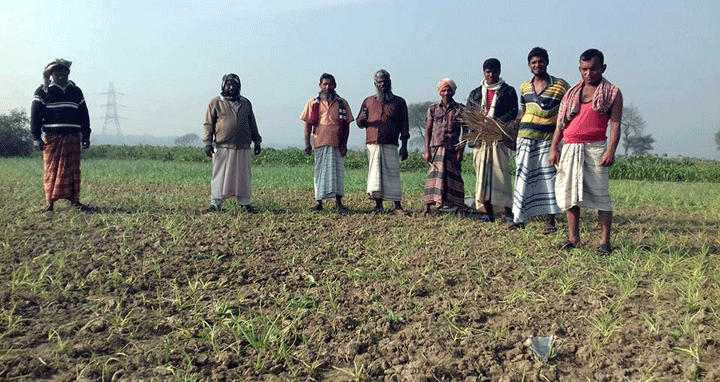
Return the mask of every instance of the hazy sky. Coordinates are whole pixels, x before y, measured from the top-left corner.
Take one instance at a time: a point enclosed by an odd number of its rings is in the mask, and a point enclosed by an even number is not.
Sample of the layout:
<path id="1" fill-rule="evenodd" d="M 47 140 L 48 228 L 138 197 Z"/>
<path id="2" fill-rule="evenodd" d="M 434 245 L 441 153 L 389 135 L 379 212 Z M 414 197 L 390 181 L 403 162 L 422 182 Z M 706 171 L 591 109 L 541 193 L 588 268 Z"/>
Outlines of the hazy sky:
<path id="1" fill-rule="evenodd" d="M 346 98 L 355 114 L 364 98 L 374 92 L 372 74 L 382 67 L 391 73 L 394 91 L 410 103 L 437 100 L 436 85 L 441 78 L 452 77 L 458 85 L 456 100 L 462 102 L 482 78 L 481 67 L 485 58 L 496 57 L 502 62 L 502 78 L 516 88 L 530 77 L 526 55 L 533 46 L 542 46 L 550 52 L 549 72 L 573 84 L 579 80 L 578 55 L 591 46 L 604 51 L 608 68 L 604 76 L 622 89 L 626 104 L 635 104 L 647 121 L 647 133 L 654 135 L 656 153 L 718 158 L 713 135 L 720 130 L 720 110 L 711 90 L 720 88 L 719 2 L 713 1 L 495 1 L 397 1 L 325 0 L 303 1 L 23 1 L 3 5 L 0 11 L 0 112 L 29 107 L 34 90 L 42 81 L 42 69 L 52 58 L 62 57 L 73 61 L 71 77 L 83 90 L 90 110 L 93 134 L 102 134 L 107 90 L 110 80 L 122 95 L 118 99 L 122 133 L 173 136 L 201 132 L 208 101 L 219 93 L 222 74 L 235 71 L 242 79 L 242 94 L 251 100 L 264 142 L 282 147 L 302 145 L 302 124 L 298 119 L 306 100 L 315 95 L 320 74 L 328 71 L 336 76 L 339 94 Z M 365 133 L 352 126 L 351 145 L 361 146 Z"/>

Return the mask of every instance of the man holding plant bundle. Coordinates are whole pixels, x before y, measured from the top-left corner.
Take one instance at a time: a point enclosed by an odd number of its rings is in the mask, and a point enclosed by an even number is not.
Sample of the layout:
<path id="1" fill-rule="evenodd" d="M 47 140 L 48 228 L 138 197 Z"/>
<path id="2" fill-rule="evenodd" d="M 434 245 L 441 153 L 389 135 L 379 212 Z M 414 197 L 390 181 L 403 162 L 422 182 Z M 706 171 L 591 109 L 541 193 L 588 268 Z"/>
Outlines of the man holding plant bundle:
<path id="1" fill-rule="evenodd" d="M 249 143 L 254 142 L 254 154 L 258 155 L 261 151 L 261 141 L 251 103 L 248 99 L 240 95 L 241 84 L 240 79 L 236 74 L 231 73 L 223 76 L 221 86 L 221 94 L 211 100 L 206 115 L 203 138 L 206 154 L 212 158 L 213 170 L 211 186 L 211 205 L 205 212 L 220 212 L 223 203 L 226 198 L 236 196 L 238 204 L 250 213 L 254 212 L 251 203 L 251 172 L 252 158 Z M 217 144 L 213 148 L 213 141 Z"/>
<path id="2" fill-rule="evenodd" d="M 316 204 L 310 209 L 314 211 L 322 211 L 324 199 L 335 198 L 337 210 L 340 214 L 345 214 L 349 211 L 342 203 L 342 198 L 344 194 L 344 157 L 347 152 L 347 142 L 349 134 L 349 123 L 354 120 L 348 102 L 335 92 L 336 82 L 334 76 L 324 72 L 320 77 L 319 90 L 319 95 L 308 100 L 302 113 L 300 119 L 305 122 L 305 151 L 309 156 L 315 151 L 315 161 L 314 184 Z M 313 139 L 311 144 L 311 134 Z"/>
<path id="3" fill-rule="evenodd" d="M 474 142 L 468 142 L 468 146 L 473 148 L 473 161 L 476 174 L 476 188 L 475 201 L 478 209 L 483 205 L 487 215 L 483 216 L 483 221 L 492 222 L 495 218 L 494 212 L 496 208 L 503 208 L 508 222 L 512 223 L 512 190 L 509 148 L 505 144 L 502 136 L 498 136 L 491 140 L 481 140 L 478 147 Z M 506 83 L 500 78 L 501 64 L 497 58 L 489 58 L 483 64 L 483 71 L 484 79 L 480 87 L 473 89 L 468 97 L 468 109 L 478 109 L 486 116 L 498 120 L 504 124 L 516 119 L 518 110 L 517 94 L 514 88 Z"/>
<path id="4" fill-rule="evenodd" d="M 400 160 L 404 160 L 408 158 L 407 143 L 409 136 L 409 124 L 407 104 L 404 99 L 392 93 L 390 74 L 385 70 L 381 69 L 374 74 L 374 83 L 378 94 L 366 98 L 363 102 L 356 121 L 358 127 L 366 129 L 366 143 L 368 152 L 369 166 L 367 186 L 367 197 L 376 201 L 373 213 L 383 213 L 383 200 L 394 202 L 393 213 L 397 215 L 405 215 L 401 202 Z M 398 153 L 398 137 L 402 143 Z"/>
<path id="5" fill-rule="evenodd" d="M 71 61 L 63 59 L 55 59 L 46 66 L 43 74 L 45 82 L 36 89 L 31 106 L 30 123 L 35 147 L 43 152 L 44 164 L 44 187 L 47 203 L 41 212 L 51 212 L 54 208 L 54 202 L 60 199 L 69 199 L 71 206 L 83 211 L 90 211 L 89 207 L 80 203 L 81 169 L 80 171 L 81 149 L 89 149 L 90 141 L 89 113 L 81 89 L 69 80 Z M 41 139 L 44 132 L 45 140 Z"/>
<path id="6" fill-rule="evenodd" d="M 461 165 L 465 146 L 460 140 L 463 128 L 459 118 L 465 106 L 453 100 L 457 87 L 453 79 L 445 78 L 438 83 L 437 88 L 438 92 L 441 97 L 441 102 L 433 104 L 429 107 L 426 118 L 425 149 L 422 159 L 429 164 L 428 177 L 426 182 L 423 215 L 429 215 L 431 206 L 453 209 L 460 215 L 465 213 L 464 192 L 464 185 L 461 173 Z"/>
<path id="7" fill-rule="evenodd" d="M 558 113 L 558 124 L 553 136 L 549 157 L 550 164 L 557 165 L 558 169 L 555 191 L 558 204 L 562 210 L 566 211 L 569 235 L 567 239 L 556 246 L 561 249 L 572 249 L 581 245 L 580 232 L 580 208 L 597 209 L 599 221 L 602 229 L 602 242 L 596 251 L 601 255 L 609 255 L 612 250 L 610 239 L 612 219 L 612 203 L 609 192 L 609 183 L 608 170 L 615 160 L 615 154 L 619 140 L 623 106 L 623 98 L 619 89 L 603 77 L 606 67 L 603 53 L 596 49 L 589 49 L 581 54 L 579 68 L 582 80 L 572 87 L 563 98 Z M 565 141 L 561 155 L 557 147 L 561 140 Z M 608 143 L 607 131 L 608 121 L 610 125 L 610 138 Z"/>
<path id="8" fill-rule="evenodd" d="M 516 175 L 515 188 L 513 196 L 513 209 L 514 221 L 510 229 L 523 228 L 527 221 L 536 216 L 545 216 L 544 234 L 556 233 L 555 214 L 560 212 L 554 193 L 556 170 L 548 161 L 552 135 L 555 130 L 558 110 L 562 98 L 569 88 L 569 84 L 562 79 L 551 76 L 546 72 L 549 61 L 547 50 L 536 46 L 528 53 L 528 65 L 533 75 L 532 79 L 522 83 L 520 99 L 522 114 L 517 138 Z"/>

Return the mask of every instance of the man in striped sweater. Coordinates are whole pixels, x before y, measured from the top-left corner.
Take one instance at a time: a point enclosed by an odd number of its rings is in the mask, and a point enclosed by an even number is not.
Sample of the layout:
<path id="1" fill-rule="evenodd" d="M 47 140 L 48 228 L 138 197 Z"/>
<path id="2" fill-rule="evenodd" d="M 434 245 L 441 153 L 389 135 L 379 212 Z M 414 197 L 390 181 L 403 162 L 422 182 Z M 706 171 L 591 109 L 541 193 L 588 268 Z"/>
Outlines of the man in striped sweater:
<path id="1" fill-rule="evenodd" d="M 44 83 L 36 89 L 31 107 L 31 130 L 34 140 L 34 146 L 43 152 L 44 164 L 44 187 L 47 203 L 42 212 L 53 212 L 55 200 L 67 199 L 73 207 L 86 211 L 91 208 L 80 203 L 80 186 L 81 182 L 80 161 L 81 147 L 86 150 L 90 145 L 90 136 L 89 115 L 82 91 L 69 78 L 71 61 L 63 59 L 55 59 L 48 64 L 43 73 Z"/>
<path id="2" fill-rule="evenodd" d="M 536 216 L 545 216 L 544 234 L 556 233 L 555 214 L 560 212 L 554 193 L 556 170 L 549 162 L 548 158 L 552 137 L 555 130 L 560 101 L 570 87 L 565 80 L 550 75 L 546 72 L 549 61 L 547 50 L 536 46 L 528 53 L 528 65 L 534 77 L 522 84 L 520 98 L 522 118 L 519 127 L 516 149 L 516 178 L 512 209 L 514 220 L 509 229 L 522 228 L 528 220 Z"/>

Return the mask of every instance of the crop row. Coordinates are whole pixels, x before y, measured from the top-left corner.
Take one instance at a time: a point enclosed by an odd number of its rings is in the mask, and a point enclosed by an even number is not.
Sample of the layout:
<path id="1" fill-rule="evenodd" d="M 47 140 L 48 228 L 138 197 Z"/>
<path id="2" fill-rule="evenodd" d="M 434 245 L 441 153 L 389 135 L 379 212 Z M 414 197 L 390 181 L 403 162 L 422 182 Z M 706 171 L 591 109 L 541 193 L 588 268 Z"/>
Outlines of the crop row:
<path id="1" fill-rule="evenodd" d="M 720 182 L 720 162 L 683 157 L 679 158 L 670 158 L 649 154 L 629 157 L 619 157 L 610 170 L 610 178 L 615 179 L 684 182 Z M 182 162 L 210 162 L 210 158 L 206 156 L 201 148 L 138 145 L 134 146 L 118 145 L 96 145 L 82 154 L 85 159 L 156 160 Z M 306 155 L 302 149 L 296 148 L 277 149 L 273 148 L 264 148 L 260 155 L 253 157 L 253 165 L 278 165 L 293 166 L 312 165 L 313 157 Z M 363 169 L 368 165 L 365 150 L 350 150 L 345 159 L 345 166 L 349 169 Z M 406 161 L 401 162 L 401 171 L 414 171 L 425 170 L 427 165 L 422 161 L 422 152 L 412 151 Z M 466 159 L 463 164 L 463 172 L 473 172 L 471 154 L 466 154 Z M 510 165 L 514 175 L 514 157 Z"/>

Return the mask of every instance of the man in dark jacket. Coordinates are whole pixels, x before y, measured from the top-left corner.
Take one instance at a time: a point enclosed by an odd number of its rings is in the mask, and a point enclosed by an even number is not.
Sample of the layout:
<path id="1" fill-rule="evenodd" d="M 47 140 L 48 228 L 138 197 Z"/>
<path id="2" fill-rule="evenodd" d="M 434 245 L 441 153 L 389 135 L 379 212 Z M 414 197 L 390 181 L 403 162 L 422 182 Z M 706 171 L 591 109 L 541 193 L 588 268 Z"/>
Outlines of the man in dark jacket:
<path id="1" fill-rule="evenodd" d="M 486 221 L 494 221 L 494 214 L 495 208 L 504 208 L 507 218 L 512 223 L 512 191 L 509 148 L 503 143 L 503 139 L 500 135 L 497 140 L 482 140 L 478 146 L 473 147 L 473 158 L 476 175 L 476 208 L 483 206 L 487 214 L 482 220 Z M 488 58 L 483 65 L 484 79 L 481 86 L 473 90 L 468 97 L 468 108 L 480 108 L 485 115 L 504 123 L 510 122 L 517 117 L 518 109 L 518 101 L 515 89 L 500 78 L 501 66 L 500 61 L 495 58 Z"/>
<path id="2" fill-rule="evenodd" d="M 86 150 L 90 145 L 89 113 L 81 89 L 69 80 L 71 61 L 63 59 L 55 59 L 48 64 L 43 73 L 44 83 L 36 89 L 31 106 L 31 130 L 34 140 L 34 146 L 43 152 L 44 164 L 44 186 L 47 204 L 41 212 L 51 212 L 54 208 L 54 202 L 60 199 L 68 199 L 71 205 L 83 211 L 88 211 L 89 207 L 80 203 L 80 186 L 81 182 L 80 161 L 81 147 Z M 44 132 L 44 141 L 41 137 Z"/>

